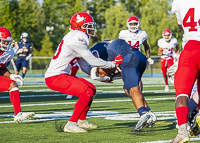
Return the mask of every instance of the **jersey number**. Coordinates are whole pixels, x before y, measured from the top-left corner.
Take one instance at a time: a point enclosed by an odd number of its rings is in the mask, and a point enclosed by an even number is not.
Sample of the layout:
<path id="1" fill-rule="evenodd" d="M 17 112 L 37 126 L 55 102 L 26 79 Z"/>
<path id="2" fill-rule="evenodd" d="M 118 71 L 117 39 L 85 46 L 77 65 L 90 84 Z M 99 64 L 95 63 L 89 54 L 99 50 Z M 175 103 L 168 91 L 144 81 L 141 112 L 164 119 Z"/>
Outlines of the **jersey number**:
<path id="1" fill-rule="evenodd" d="M 61 51 L 62 46 L 64 42 L 64 40 L 62 40 L 61 43 L 60 43 L 55 55 L 53 57 L 54 60 L 57 59 Z"/>
<path id="2" fill-rule="evenodd" d="M 197 28 L 194 27 L 197 26 L 197 22 L 194 21 L 194 16 L 195 18 L 194 14 L 195 10 L 194 8 L 190 8 L 185 16 L 183 20 L 183 26 L 186 27 L 192 27 L 189 29 L 189 33 L 191 31 L 197 31 Z M 200 26 L 200 18 L 198 22 L 199 24 Z M 190 20 L 188 23 L 188 19 L 190 19 Z"/>
<path id="3" fill-rule="evenodd" d="M 138 40 L 135 44 L 135 45 L 132 46 L 134 47 L 136 47 L 134 48 L 139 49 L 139 42 Z M 128 41 L 129 45 L 131 45 L 131 41 Z"/>

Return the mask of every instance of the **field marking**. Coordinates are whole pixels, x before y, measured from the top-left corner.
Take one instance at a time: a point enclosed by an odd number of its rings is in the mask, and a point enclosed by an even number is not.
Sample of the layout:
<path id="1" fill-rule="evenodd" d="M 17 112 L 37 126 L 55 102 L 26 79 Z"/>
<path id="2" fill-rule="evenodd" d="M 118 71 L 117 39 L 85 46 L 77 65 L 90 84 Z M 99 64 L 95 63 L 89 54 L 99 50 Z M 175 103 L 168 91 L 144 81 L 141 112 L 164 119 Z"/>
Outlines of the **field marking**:
<path id="1" fill-rule="evenodd" d="M 136 142 L 139 143 L 168 143 L 172 141 L 173 140 L 160 140 L 156 141 L 152 141 L 142 142 Z M 197 138 L 190 138 L 190 141 L 200 141 L 200 138 L 196 137 Z"/>
<path id="2" fill-rule="evenodd" d="M 87 118 L 101 118 L 99 117 L 109 120 L 121 120 L 128 121 L 126 120 L 132 121 L 136 121 L 140 120 L 140 117 L 138 113 L 136 112 L 131 113 L 127 114 L 121 114 L 120 112 L 112 111 L 89 111 L 87 115 Z M 35 122 L 36 120 L 39 121 L 45 121 L 46 118 L 46 121 L 53 120 L 62 120 L 69 119 L 72 115 L 73 111 L 64 111 L 62 112 L 58 112 L 46 113 L 40 114 L 42 113 L 35 114 L 34 119 L 25 121 L 26 122 Z M 164 112 L 154 112 L 157 117 L 157 121 L 169 120 L 173 120 L 175 119 L 174 115 L 175 111 L 166 111 Z M 0 115 L 0 117 L 7 118 L 12 118 L 15 116 L 13 115 Z M 15 121 L 2 121 L 4 122 L 0 122 L 0 124 L 8 123 L 12 123 Z"/>
<path id="3" fill-rule="evenodd" d="M 52 103 L 36 104 L 22 104 L 21 106 L 25 107 L 30 106 L 41 106 L 56 105 L 66 105 L 75 104 L 76 102 L 76 101 L 74 102 L 66 102 L 56 103 Z M 129 99 L 123 99 L 121 100 L 108 100 L 94 101 L 91 103 L 103 103 L 118 102 L 129 102 L 133 100 Z M 172 100 L 174 99 L 175 101 L 175 97 L 165 97 L 161 98 L 148 98 L 144 99 L 148 101 L 149 100 L 153 101 L 151 100 Z M 10 107 L 14 107 L 11 105 L 4 105 L 0 106 L 0 108 Z M 29 96 L 31 96 L 30 94 Z"/>

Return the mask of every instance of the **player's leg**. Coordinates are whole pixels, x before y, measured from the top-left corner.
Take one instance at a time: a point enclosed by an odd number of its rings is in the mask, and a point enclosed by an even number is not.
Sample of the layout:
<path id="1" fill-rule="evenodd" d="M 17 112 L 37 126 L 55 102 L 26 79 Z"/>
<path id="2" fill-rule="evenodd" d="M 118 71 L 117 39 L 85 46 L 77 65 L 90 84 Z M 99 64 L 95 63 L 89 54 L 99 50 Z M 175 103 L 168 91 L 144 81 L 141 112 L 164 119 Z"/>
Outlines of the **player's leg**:
<path id="1" fill-rule="evenodd" d="M 188 103 L 189 110 L 188 121 L 190 124 L 191 125 L 191 129 L 189 131 L 190 136 L 197 136 L 200 132 L 200 117 L 198 105 L 199 103 L 199 95 L 198 93 L 200 90 L 196 90 L 198 85 L 198 89 L 200 88 L 200 80 L 199 75 L 197 81 L 198 81 L 197 84 L 194 84 L 191 95 L 192 97 L 190 99 Z"/>
<path id="2" fill-rule="evenodd" d="M 194 48 L 199 48 L 200 44 L 196 46 L 196 42 L 192 41 L 188 41 L 183 50 L 179 59 L 179 63 L 178 68 L 175 74 L 175 81 L 176 99 L 176 114 L 178 122 L 179 127 L 178 129 L 178 133 L 176 137 L 172 142 L 172 143 L 179 142 L 185 140 L 189 140 L 189 136 L 187 130 L 187 121 L 189 109 L 188 108 L 188 98 L 190 95 L 192 87 L 198 74 L 199 69 L 197 68 L 200 64 L 199 57 L 200 52 Z"/>
<path id="3" fill-rule="evenodd" d="M 91 106 L 93 100 L 91 100 L 84 110 L 80 116 L 78 121 L 77 124 L 81 127 L 85 128 L 96 129 L 97 127 L 97 126 L 90 123 L 86 120 L 86 117 L 89 110 Z M 93 92 L 96 93 L 96 87 L 92 84 L 86 80 L 82 78 L 79 79 L 81 80 L 95 91 Z M 94 99 L 94 96 L 93 97 Z"/>
<path id="4" fill-rule="evenodd" d="M 10 95 L 10 100 L 13 105 L 15 117 L 14 115 L 14 121 L 16 122 L 20 122 L 24 120 L 30 119 L 36 114 L 33 112 L 21 112 L 20 100 L 20 96 L 19 89 L 17 83 L 12 80 L 11 80 L 8 78 L 0 76 L 0 91 L 9 91 Z"/>
<path id="5" fill-rule="evenodd" d="M 17 71 L 16 69 L 15 74 L 19 74 L 20 69 L 22 64 L 22 61 L 19 59 L 17 59 L 16 64 Z"/>
<path id="6" fill-rule="evenodd" d="M 50 77 L 45 79 L 47 85 L 50 89 L 58 91 L 63 93 L 68 94 L 74 95 L 79 97 L 79 98 L 76 104 L 75 103 L 74 111 L 68 123 L 66 124 L 65 129 L 64 131 L 69 132 L 87 132 L 87 131 L 77 126 L 77 122 L 79 118 L 84 111 L 85 109 L 90 103 L 91 102 L 96 91 L 97 90 L 92 87 L 87 85 L 83 80 L 76 77 L 71 76 L 63 74 L 61 75 Z"/>
<path id="7" fill-rule="evenodd" d="M 23 60 L 22 65 L 22 78 L 24 78 L 26 74 L 27 70 L 28 62 L 27 60 Z"/>
<path id="8" fill-rule="evenodd" d="M 166 75 L 167 71 L 167 60 L 165 59 L 161 59 L 161 68 L 164 80 L 165 84 L 165 91 L 168 92 L 169 91 L 169 87 L 168 83 L 167 74 Z"/>

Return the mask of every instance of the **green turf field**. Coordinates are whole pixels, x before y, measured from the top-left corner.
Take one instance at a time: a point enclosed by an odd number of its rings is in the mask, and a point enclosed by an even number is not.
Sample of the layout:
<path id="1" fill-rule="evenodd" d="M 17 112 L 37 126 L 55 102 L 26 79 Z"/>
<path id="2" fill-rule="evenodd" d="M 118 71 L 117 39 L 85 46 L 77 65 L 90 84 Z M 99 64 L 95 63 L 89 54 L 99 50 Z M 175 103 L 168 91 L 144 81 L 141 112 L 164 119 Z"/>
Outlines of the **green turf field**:
<path id="1" fill-rule="evenodd" d="M 88 78 L 86 78 L 95 84 L 97 89 L 97 93 L 88 115 L 88 121 L 98 126 L 98 128 L 94 130 L 90 129 L 87 133 L 77 134 L 61 132 L 64 126 L 71 116 L 75 102 L 78 98 L 74 97 L 70 100 L 66 100 L 66 95 L 52 91 L 45 86 L 47 85 L 38 83 L 32 84 L 25 84 L 22 88 L 20 86 L 22 111 L 34 111 L 36 114 L 34 119 L 27 122 L 19 123 L 13 123 L 13 109 L 9 99 L 8 92 L 4 92 L 0 94 L 0 142 L 5 143 L 56 143 L 167 143 L 176 136 L 177 130 L 172 123 L 174 116 L 175 103 L 174 99 L 175 93 L 173 86 L 170 86 L 170 92 L 166 93 L 164 91 L 164 82 L 162 78 L 143 78 L 144 94 L 148 104 L 152 110 L 158 116 L 158 120 L 153 128 L 144 128 L 141 132 L 131 133 L 139 118 L 135 108 L 129 97 L 126 96 L 123 92 L 122 81 L 118 80 L 111 84 L 107 84 L 95 81 Z M 43 83 L 44 78 L 33 78 L 25 77 L 25 83 L 32 81 Z M 200 138 L 191 138 L 192 142 L 196 143 L 200 142 Z"/>

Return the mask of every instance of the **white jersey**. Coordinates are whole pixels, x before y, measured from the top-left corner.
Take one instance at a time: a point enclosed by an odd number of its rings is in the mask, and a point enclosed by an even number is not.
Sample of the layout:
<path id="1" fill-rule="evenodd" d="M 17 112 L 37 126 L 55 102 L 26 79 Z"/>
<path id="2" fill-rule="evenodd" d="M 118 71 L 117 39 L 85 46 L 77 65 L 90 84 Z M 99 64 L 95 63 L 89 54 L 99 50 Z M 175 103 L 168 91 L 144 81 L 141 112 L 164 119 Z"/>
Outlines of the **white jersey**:
<path id="1" fill-rule="evenodd" d="M 171 12 L 176 15 L 178 24 L 181 25 L 182 25 L 184 31 L 183 38 L 183 42 L 187 42 L 189 40 L 195 40 L 200 41 L 200 0 L 174 0 L 172 4 L 172 7 Z"/>
<path id="2" fill-rule="evenodd" d="M 162 39 L 159 39 L 157 44 L 158 46 L 158 47 L 162 48 L 163 51 L 165 51 L 165 54 L 161 56 L 161 58 L 172 57 L 174 52 L 174 48 L 176 47 L 177 43 L 177 39 L 175 38 L 171 38 L 170 42 L 168 43 L 164 38 L 160 38 Z"/>
<path id="3" fill-rule="evenodd" d="M 141 46 L 146 39 L 147 41 L 148 36 L 146 32 L 142 30 L 139 30 L 135 33 L 131 32 L 128 30 L 123 30 L 121 31 L 120 31 L 119 35 L 119 39 L 122 39 L 126 41 L 126 42 L 140 51 L 141 51 Z"/>
<path id="4" fill-rule="evenodd" d="M 105 68 L 113 68 L 116 66 L 115 65 L 112 61 L 108 62 L 95 57 L 90 51 L 88 48 L 89 43 L 89 39 L 87 35 L 84 33 L 80 31 L 76 30 L 72 31 L 71 31 L 65 35 L 58 47 L 56 52 L 52 59 L 48 68 L 45 74 L 45 78 L 61 74 L 69 74 L 70 71 L 72 66 L 78 62 L 78 63 L 80 67 L 85 73 L 90 74 L 90 69 L 88 63 L 93 66 Z"/>
<path id="5" fill-rule="evenodd" d="M 4 65 L 12 59 L 13 59 L 14 55 L 15 55 L 14 50 L 10 47 L 7 49 L 8 50 L 2 53 L 4 54 L 0 55 L 0 67 Z"/>

